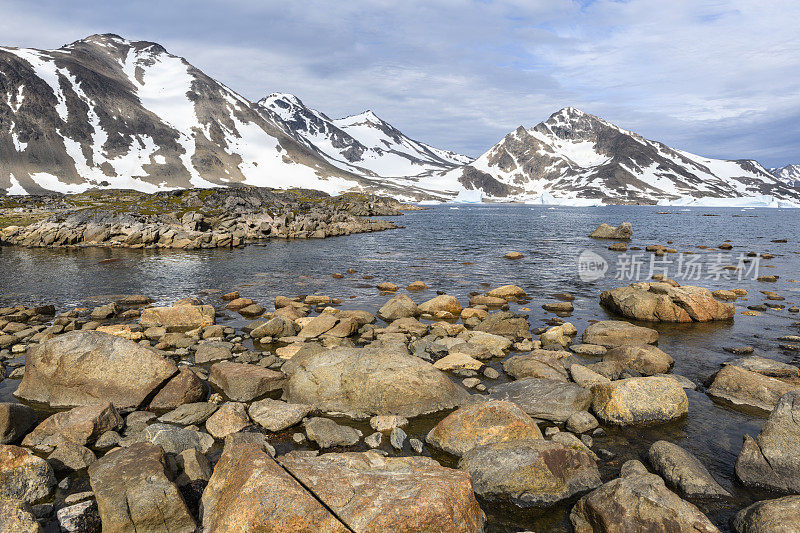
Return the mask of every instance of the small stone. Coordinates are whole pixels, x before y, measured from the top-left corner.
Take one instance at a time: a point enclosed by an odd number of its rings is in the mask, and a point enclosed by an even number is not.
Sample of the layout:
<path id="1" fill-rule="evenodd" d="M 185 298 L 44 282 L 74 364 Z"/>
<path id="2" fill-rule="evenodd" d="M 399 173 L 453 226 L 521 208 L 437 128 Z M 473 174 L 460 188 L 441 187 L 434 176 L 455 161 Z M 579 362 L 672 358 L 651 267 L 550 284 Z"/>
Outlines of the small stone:
<path id="1" fill-rule="evenodd" d="M 400 427 L 396 427 L 391 431 L 390 438 L 390 442 L 392 446 L 398 450 L 402 450 L 404 444 L 407 438 L 406 434 Z"/>
<path id="2" fill-rule="evenodd" d="M 364 439 L 364 440 L 369 448 L 377 448 L 381 445 L 382 439 L 382 433 L 381 434 L 378 430 Z"/>

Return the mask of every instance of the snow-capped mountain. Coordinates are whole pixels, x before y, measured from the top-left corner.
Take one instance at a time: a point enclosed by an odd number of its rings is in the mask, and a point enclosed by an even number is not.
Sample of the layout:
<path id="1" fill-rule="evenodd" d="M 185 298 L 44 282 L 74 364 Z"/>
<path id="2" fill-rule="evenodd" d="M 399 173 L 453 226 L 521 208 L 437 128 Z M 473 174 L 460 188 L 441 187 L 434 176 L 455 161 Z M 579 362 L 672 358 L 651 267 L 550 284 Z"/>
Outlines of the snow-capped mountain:
<path id="1" fill-rule="evenodd" d="M 355 188 L 374 190 L 379 182 L 330 164 L 329 157 L 287 130 L 284 122 L 271 119 L 257 106 L 155 43 L 125 40 L 114 34 L 95 35 L 55 50 L 42 50 L 0 47 L 0 191 L 16 194 L 48 191 L 77 192 L 94 187 L 130 188 L 148 192 L 167 188 L 202 187 L 239 183 L 273 187 L 306 187 L 334 193 Z"/>
<path id="2" fill-rule="evenodd" d="M 800 203 L 800 195 L 755 161 L 710 159 L 672 148 L 621 128 L 593 115 L 569 107 L 556 112 L 545 121 L 530 129 L 521 126 L 470 164 L 418 185 L 423 188 L 435 187 L 437 179 L 440 189 L 454 196 L 513 201 L 584 204 L 603 203 L 640 203 L 689 204 L 710 199 L 751 198 L 771 197 L 778 202 Z"/>
<path id="3" fill-rule="evenodd" d="M 771 168 L 770 171 L 773 175 L 782 180 L 791 187 L 800 187 L 800 164 L 790 164 L 783 167 Z"/>
<path id="4" fill-rule="evenodd" d="M 274 93 L 259 101 L 258 105 L 269 118 L 286 125 L 287 134 L 295 136 L 300 142 L 323 153 L 330 163 L 344 170 L 366 176 L 397 177 L 412 176 L 450 169 L 469 163 L 471 158 L 448 151 L 435 148 L 410 138 L 368 110 L 360 114 L 333 120 L 322 113 L 306 106 L 295 95 Z"/>

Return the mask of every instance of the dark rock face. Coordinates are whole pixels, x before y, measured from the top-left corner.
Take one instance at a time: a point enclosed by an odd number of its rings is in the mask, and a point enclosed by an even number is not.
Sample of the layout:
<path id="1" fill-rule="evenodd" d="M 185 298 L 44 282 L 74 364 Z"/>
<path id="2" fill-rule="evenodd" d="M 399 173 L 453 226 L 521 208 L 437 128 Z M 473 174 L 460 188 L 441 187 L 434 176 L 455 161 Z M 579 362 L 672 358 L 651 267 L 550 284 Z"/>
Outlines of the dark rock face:
<path id="1" fill-rule="evenodd" d="M 745 434 L 743 446 L 736 463 L 735 469 L 737 477 L 747 486 L 763 488 L 784 493 L 800 493 L 800 450 L 797 445 L 800 440 L 800 391 L 793 391 L 782 396 L 762 428 L 761 432 L 755 439 Z"/>

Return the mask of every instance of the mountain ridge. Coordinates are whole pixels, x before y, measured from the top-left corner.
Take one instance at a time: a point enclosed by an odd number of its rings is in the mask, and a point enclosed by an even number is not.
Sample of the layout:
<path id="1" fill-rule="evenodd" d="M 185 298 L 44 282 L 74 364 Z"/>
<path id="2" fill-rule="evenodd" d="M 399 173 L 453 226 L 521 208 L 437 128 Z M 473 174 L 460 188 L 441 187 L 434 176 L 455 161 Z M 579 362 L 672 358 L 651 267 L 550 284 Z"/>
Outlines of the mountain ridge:
<path id="1" fill-rule="evenodd" d="M 304 104 L 296 95 L 274 92 L 254 103 L 154 42 L 127 40 L 115 34 L 96 34 L 53 50 L 0 47 L 0 193 L 78 192 L 91 188 L 130 188 L 146 192 L 174 188 L 207 187 L 241 184 L 278 188 L 303 187 L 335 194 L 350 191 L 385 194 L 402 200 L 493 201 L 590 205 L 606 203 L 684 204 L 749 199 L 771 205 L 800 205 L 800 193 L 796 187 L 795 167 L 768 170 L 755 160 L 719 160 L 702 157 L 649 139 L 575 107 L 564 107 L 533 127 L 518 127 L 476 159 L 413 140 L 369 109 L 337 120 Z"/>

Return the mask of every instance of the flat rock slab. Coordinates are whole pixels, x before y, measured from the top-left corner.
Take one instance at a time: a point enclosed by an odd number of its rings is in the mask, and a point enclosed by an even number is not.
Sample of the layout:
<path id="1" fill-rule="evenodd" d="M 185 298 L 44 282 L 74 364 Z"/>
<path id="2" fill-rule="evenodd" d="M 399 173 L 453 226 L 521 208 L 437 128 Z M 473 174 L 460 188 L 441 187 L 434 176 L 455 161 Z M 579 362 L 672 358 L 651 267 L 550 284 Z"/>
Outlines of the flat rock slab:
<path id="1" fill-rule="evenodd" d="M 233 444 L 224 450 L 203 493 L 201 505 L 203 528 L 218 533 L 239 533 L 245 531 L 274 532 L 287 531 L 302 531 L 328 533 L 348 533 L 348 529 L 312 495 L 256 444 Z"/>
<path id="2" fill-rule="evenodd" d="M 489 399 L 508 401 L 516 404 L 526 413 L 532 417 L 556 422 L 565 422 L 573 413 L 588 410 L 592 400 L 592 393 L 577 384 L 538 378 L 529 378 L 498 385 L 489 390 Z"/>
<path id="3" fill-rule="evenodd" d="M 258 424 L 269 431 L 274 432 L 278 432 L 301 422 L 311 411 L 311 406 L 303 404 L 297 404 L 271 399 L 265 399 L 251 404 L 248 410 L 251 419 Z"/>
<path id="4" fill-rule="evenodd" d="M 111 401 L 116 408 L 139 407 L 154 390 L 177 373 L 177 367 L 153 350 L 126 339 L 93 331 L 75 331 L 61 335 L 35 346 L 27 353 L 24 377 L 14 395 L 26 401 L 48 404 L 52 407 L 71 407 Z"/>
<path id="5" fill-rule="evenodd" d="M 375 452 L 330 453 L 317 456 L 301 452 L 294 452 L 279 458 L 283 465 L 322 501 L 332 509 L 355 531 L 412 533 L 417 532 L 483 532 L 484 515 L 474 496 L 470 475 L 464 472 L 440 466 L 436 461 L 426 457 L 386 457 Z"/>
<path id="6" fill-rule="evenodd" d="M 162 531 L 194 533 L 196 525 L 176 485 L 168 479 L 164 453 L 160 447 L 149 443 L 138 443 L 129 447 L 111 452 L 90 466 L 88 471 L 91 486 L 96 498 L 104 532 L 147 531 Z"/>
<path id="7" fill-rule="evenodd" d="M 215 321 L 215 311 L 212 305 L 180 305 L 171 307 L 151 307 L 143 310 L 140 319 L 140 324 L 143 328 L 156 327 L 164 327 L 169 331 L 186 331 L 202 327 L 214 325 Z"/>

